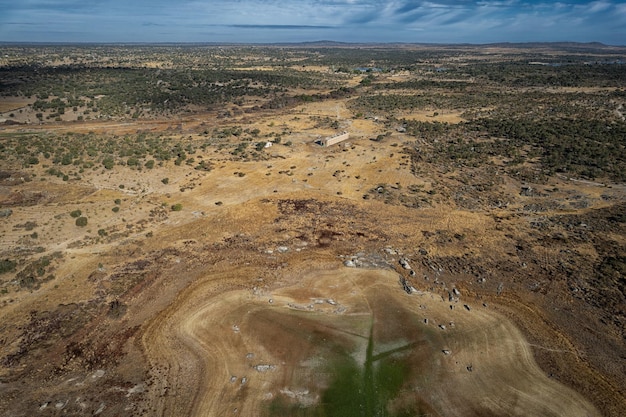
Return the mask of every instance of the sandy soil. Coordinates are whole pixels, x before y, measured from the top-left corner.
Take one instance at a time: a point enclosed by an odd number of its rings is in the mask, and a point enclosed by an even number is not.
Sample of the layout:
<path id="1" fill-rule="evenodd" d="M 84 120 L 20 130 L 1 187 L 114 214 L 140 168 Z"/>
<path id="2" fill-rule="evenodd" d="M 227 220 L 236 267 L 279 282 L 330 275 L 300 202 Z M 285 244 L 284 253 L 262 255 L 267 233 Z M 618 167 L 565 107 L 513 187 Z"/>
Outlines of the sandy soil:
<path id="1" fill-rule="evenodd" d="M 479 415 L 502 415 L 583 416 L 600 415 L 593 406 L 574 392 L 545 376 L 535 363 L 529 345 L 513 324 L 493 311 L 477 306 L 469 311 L 458 304 L 453 308 L 438 295 L 424 292 L 408 295 L 400 292 L 395 272 L 341 267 L 335 270 L 309 271 L 303 276 L 282 276 L 283 284 L 279 288 L 231 291 L 215 296 L 216 281 L 233 279 L 227 275 L 205 277 L 177 301 L 177 307 L 168 310 L 153 320 L 143 338 L 154 369 L 168 369 L 167 373 L 157 375 L 158 385 L 167 390 L 166 402 L 159 389 L 149 403 L 158 404 L 156 414 L 215 415 L 234 414 L 253 415 L 266 408 L 269 400 L 282 395 L 304 406 L 312 406 L 319 402 L 321 389 L 328 381 L 316 374 L 315 365 L 323 363 L 324 339 L 330 344 L 335 336 L 353 338 L 356 358 L 363 357 L 368 324 L 373 319 L 375 332 L 380 332 L 381 345 L 399 341 L 420 342 L 407 355 L 423 366 L 420 375 L 406 381 L 406 397 L 416 397 L 425 402 L 440 415 L 460 416 Z M 320 333 L 314 338 L 304 336 L 314 331 Z"/>
<path id="2" fill-rule="evenodd" d="M 28 104 L 32 104 L 34 101 L 34 99 L 30 99 L 14 97 L 2 97 L 0 100 L 0 113 L 8 112 L 20 109 L 26 107 Z M 7 115 L 3 117 L 9 117 Z"/>
<path id="3" fill-rule="evenodd" d="M 415 140 L 394 131 L 382 143 L 369 140 L 386 131 L 376 120 L 352 119 L 344 101 L 338 100 L 230 119 L 228 123 L 260 128 L 262 134 L 287 132 L 282 143 L 265 150 L 265 159 L 244 161 L 214 147 L 196 155 L 215 165 L 209 173 L 171 164 L 150 171 L 118 166 L 113 171 L 86 171 L 79 182 L 44 175 L 43 161 L 32 180 L 1 185 L 0 202 L 13 212 L 1 220 L 2 253 L 5 258 L 20 252 L 23 267 L 45 255 L 61 254 L 44 271 L 54 277 L 36 287 L 21 287 L 15 273 L 2 275 L 1 328 L 0 412 L 9 415 L 262 415 L 277 398 L 295 406 L 316 407 L 333 377 L 323 367 L 333 348 L 342 348 L 361 365 L 371 328 L 377 354 L 413 343 L 412 348 L 391 355 L 412 365 L 401 392 L 391 407 L 420 403 L 434 415 L 459 416 L 519 415 L 598 416 L 600 406 L 607 415 L 618 416 L 625 403 L 619 359 L 624 345 L 614 328 L 600 323 L 586 305 L 571 296 L 564 283 L 549 280 L 564 254 L 550 244 L 520 249 L 520 240 L 533 232 L 530 224 L 562 211 L 554 209 L 534 215 L 522 211 L 528 200 L 519 195 L 520 182 L 502 183 L 502 192 L 511 200 L 506 209 L 466 209 L 453 205 L 444 185 L 453 180 L 438 172 L 416 177 L 403 147 Z M 211 113 L 181 119 L 158 121 L 60 123 L 27 128 L 126 135 L 147 130 L 202 139 L 197 130 L 218 124 Z M 565 204 L 571 196 L 580 196 L 597 210 L 624 200 L 624 188 L 556 179 L 543 187 Z M 347 142 L 326 149 L 313 143 L 334 130 L 316 125 L 319 118 L 339 119 L 352 136 Z M 428 202 L 417 208 L 378 199 L 379 186 L 398 198 L 413 186 Z M 575 326 L 602 329 L 603 346 L 597 346 L 566 325 L 572 318 L 575 311 Z M 78 228 L 69 213 L 79 208 L 89 219 L 88 227 Z M 597 256 L 592 246 L 580 242 L 575 249 L 590 257 Z M 418 291 L 409 296 L 398 282 L 400 274 Z M 400 257 L 409 258 L 415 275 L 399 266 Z M 460 299 L 447 301 L 453 287 L 461 291 Z M 341 266 L 352 258 L 360 268 Z M 175 203 L 182 203 L 182 211 L 169 210 Z M 539 285 L 540 290 L 528 290 L 531 283 Z M 26 129 L 7 126 L 5 132 Z"/>

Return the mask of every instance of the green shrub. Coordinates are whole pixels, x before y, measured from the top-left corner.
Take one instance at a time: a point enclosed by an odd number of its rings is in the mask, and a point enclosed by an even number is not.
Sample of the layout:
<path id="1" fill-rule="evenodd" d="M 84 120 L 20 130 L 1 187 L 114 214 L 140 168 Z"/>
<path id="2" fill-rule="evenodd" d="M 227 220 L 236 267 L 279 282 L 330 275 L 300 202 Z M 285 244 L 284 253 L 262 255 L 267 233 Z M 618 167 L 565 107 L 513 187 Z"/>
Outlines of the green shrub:
<path id="1" fill-rule="evenodd" d="M 82 213 L 81 210 L 78 209 L 71 212 L 70 211 L 70 216 L 74 218 L 76 218 L 80 217 Z"/>
<path id="2" fill-rule="evenodd" d="M 76 220 L 76 226 L 83 227 L 87 225 L 88 221 L 86 217 L 78 217 Z"/>
<path id="3" fill-rule="evenodd" d="M 173 211 L 181 211 L 183 207 L 182 204 L 178 203 L 173 205 L 172 204 L 171 209 Z"/>
<path id="4" fill-rule="evenodd" d="M 102 163 L 105 168 L 110 170 L 111 169 L 114 167 L 114 162 L 113 158 L 109 157 L 107 157 L 103 159 Z"/>
<path id="5" fill-rule="evenodd" d="M 113 212 L 115 213 L 119 212 L 120 208 L 118 206 L 114 206 L 112 209 Z"/>
<path id="6" fill-rule="evenodd" d="M 114 202 L 116 205 L 120 205 L 121 203 L 121 199 L 117 198 L 119 199 L 115 199 Z"/>
<path id="7" fill-rule="evenodd" d="M 9 272 L 15 269 L 16 265 L 16 262 L 8 259 L 5 259 L 0 261 L 0 274 L 2 273 Z"/>
<path id="8" fill-rule="evenodd" d="M 166 185 L 169 184 L 169 178 L 163 178 L 161 181 L 162 183 Z"/>

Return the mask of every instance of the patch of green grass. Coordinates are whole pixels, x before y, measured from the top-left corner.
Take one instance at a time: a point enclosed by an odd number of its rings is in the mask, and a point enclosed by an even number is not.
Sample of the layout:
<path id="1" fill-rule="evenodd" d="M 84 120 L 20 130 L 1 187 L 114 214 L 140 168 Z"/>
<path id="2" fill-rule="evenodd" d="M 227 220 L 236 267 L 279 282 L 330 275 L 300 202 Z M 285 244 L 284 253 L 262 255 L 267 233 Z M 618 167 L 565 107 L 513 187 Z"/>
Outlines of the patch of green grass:
<path id="1" fill-rule="evenodd" d="M 319 406 L 305 407 L 299 404 L 290 402 L 285 398 L 278 396 L 269 405 L 268 412 L 270 416 L 314 416 L 337 417 L 398 417 L 420 415 L 411 409 L 403 409 L 395 413 L 390 411 L 388 405 L 399 393 L 409 373 L 407 366 L 395 353 L 412 348 L 413 344 L 374 355 L 373 327 L 371 328 L 367 346 L 365 363 L 360 364 L 347 352 L 335 352 L 339 355 L 327 365 L 328 370 L 333 376 L 328 388 L 323 392 Z"/>

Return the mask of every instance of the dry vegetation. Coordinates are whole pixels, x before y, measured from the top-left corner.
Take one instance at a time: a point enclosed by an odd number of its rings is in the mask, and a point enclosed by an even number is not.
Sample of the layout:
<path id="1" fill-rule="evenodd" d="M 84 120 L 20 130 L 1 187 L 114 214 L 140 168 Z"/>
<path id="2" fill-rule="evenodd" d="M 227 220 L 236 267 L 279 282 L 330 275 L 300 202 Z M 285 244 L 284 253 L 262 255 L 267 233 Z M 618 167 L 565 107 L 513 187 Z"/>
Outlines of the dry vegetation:
<path id="1" fill-rule="evenodd" d="M 626 409 L 626 189 L 625 50 L 594 45 L 546 45 L 463 47 L 397 46 L 385 48 L 294 45 L 281 47 L 154 46 L 2 47 L 0 64 L 0 416 L 117 415 L 494 416 L 621 416 Z M 346 129 L 351 139 L 325 149 L 314 142 Z"/>

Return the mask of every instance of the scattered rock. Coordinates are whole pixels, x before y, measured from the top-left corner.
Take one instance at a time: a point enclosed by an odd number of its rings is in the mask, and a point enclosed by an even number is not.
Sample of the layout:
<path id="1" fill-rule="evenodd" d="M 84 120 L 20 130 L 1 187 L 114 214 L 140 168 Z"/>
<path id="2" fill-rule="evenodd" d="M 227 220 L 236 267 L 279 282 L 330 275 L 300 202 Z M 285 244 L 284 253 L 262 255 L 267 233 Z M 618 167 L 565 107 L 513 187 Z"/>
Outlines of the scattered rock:
<path id="1" fill-rule="evenodd" d="M 106 407 L 105 403 L 101 403 L 99 408 L 94 413 L 94 415 L 98 415 L 104 411 Z"/>
<path id="2" fill-rule="evenodd" d="M 399 276 L 399 281 L 402 286 L 404 290 L 407 294 L 411 294 L 413 291 L 412 287 L 411 287 L 403 276 Z"/>
<path id="3" fill-rule="evenodd" d="M 346 312 L 347 310 L 348 309 L 344 306 L 338 306 L 333 312 L 336 314 L 342 314 Z"/>
<path id="4" fill-rule="evenodd" d="M 384 250 L 387 254 L 392 255 L 396 255 L 397 253 L 393 248 L 389 247 L 385 247 Z"/>
<path id="5" fill-rule="evenodd" d="M 520 195 L 523 196 L 532 196 L 534 195 L 534 191 L 532 187 L 530 186 L 522 186 L 521 188 Z"/>
<path id="6" fill-rule="evenodd" d="M 407 270 L 411 270 L 412 269 L 410 265 L 406 259 L 405 258 L 401 258 L 399 262 L 402 267 Z"/>
<path id="7" fill-rule="evenodd" d="M 137 384 L 128 390 L 126 397 L 130 397 L 133 394 L 138 393 L 142 393 L 145 391 L 145 387 L 144 384 Z"/>
<path id="8" fill-rule="evenodd" d="M 254 366 L 254 369 L 259 372 L 266 372 L 275 369 L 275 367 L 274 365 L 260 364 Z"/>
<path id="9" fill-rule="evenodd" d="M 100 378 L 104 376 L 105 375 L 105 371 L 103 370 L 96 370 L 92 376 L 92 378 Z"/>

